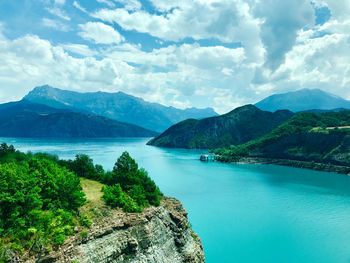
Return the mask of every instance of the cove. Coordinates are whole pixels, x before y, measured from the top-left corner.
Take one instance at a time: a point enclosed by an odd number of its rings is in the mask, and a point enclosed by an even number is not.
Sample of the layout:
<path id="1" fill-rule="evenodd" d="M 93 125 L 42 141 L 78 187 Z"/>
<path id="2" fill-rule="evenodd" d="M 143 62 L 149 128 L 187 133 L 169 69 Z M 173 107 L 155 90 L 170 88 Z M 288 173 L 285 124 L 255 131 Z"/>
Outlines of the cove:
<path id="1" fill-rule="evenodd" d="M 164 149 L 145 145 L 148 139 L 132 139 L 54 140 L 14 138 L 0 138 L 0 142 L 12 144 L 21 151 L 45 152 L 57 154 L 61 158 L 73 158 L 78 152 L 87 154 L 107 169 L 112 169 L 114 163 L 124 150 L 128 151 L 137 162 L 148 171 L 150 176 L 155 180 L 164 194 L 179 199 L 189 212 L 189 219 L 194 229 L 202 239 L 207 262 L 288 262 L 310 262 L 325 263 L 350 262 L 350 176 L 286 167 L 267 165 L 224 164 L 211 162 L 205 163 L 198 160 L 202 151 L 190 150 Z"/>

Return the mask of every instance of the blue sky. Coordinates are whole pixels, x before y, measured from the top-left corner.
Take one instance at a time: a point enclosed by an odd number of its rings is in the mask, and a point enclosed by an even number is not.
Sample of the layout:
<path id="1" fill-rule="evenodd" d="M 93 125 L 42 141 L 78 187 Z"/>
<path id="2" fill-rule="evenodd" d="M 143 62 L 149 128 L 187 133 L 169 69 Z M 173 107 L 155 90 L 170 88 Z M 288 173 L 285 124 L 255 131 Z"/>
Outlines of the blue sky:
<path id="1" fill-rule="evenodd" d="M 214 107 L 218 112 L 223 113 L 243 104 L 254 103 L 270 94 L 305 88 L 319 88 L 350 99 L 350 67 L 348 62 L 350 55 L 350 1 L 343 0 L 194 0 L 14 0 L 0 0 L 0 62 L 0 102 L 18 100 L 35 86 L 48 84 L 59 88 L 80 91 L 123 91 L 151 101 L 177 107 Z"/>

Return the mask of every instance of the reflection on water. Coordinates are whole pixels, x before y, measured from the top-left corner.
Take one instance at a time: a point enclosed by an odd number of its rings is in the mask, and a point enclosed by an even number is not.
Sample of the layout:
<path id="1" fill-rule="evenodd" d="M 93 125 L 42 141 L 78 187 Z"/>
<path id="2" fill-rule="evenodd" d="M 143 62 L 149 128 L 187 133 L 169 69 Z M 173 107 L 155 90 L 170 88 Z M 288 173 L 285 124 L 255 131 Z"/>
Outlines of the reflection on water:
<path id="1" fill-rule="evenodd" d="M 350 176 L 340 175 L 294 168 L 269 165 L 240 165 L 216 163 L 211 162 L 207 163 L 198 160 L 202 151 L 163 149 L 144 145 L 148 139 L 138 139 L 50 140 L 7 138 L 0 139 L 13 144 L 20 150 L 43 151 L 56 154 L 62 158 L 73 158 L 78 153 L 86 153 L 107 169 L 111 169 L 122 152 L 126 150 L 146 169 L 165 194 L 180 199 L 189 212 L 189 218 L 195 230 L 200 234 L 205 250 L 207 262 L 318 262 L 350 262 Z"/>

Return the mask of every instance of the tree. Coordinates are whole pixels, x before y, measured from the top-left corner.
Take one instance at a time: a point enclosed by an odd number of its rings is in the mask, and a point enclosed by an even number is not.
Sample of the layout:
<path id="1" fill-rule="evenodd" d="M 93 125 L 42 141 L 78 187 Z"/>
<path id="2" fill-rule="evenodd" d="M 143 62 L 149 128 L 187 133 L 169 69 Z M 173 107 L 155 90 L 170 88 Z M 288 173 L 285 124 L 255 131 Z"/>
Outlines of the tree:
<path id="1" fill-rule="evenodd" d="M 88 155 L 84 154 L 77 154 L 75 159 L 72 163 L 72 167 L 71 168 L 79 177 L 83 177 L 91 179 L 99 179 L 95 177 L 97 177 L 97 173 L 94 166 L 93 161 Z"/>
<path id="2" fill-rule="evenodd" d="M 125 173 L 134 172 L 138 170 L 138 166 L 135 160 L 130 157 L 129 153 L 125 151 L 122 154 L 118 159 L 114 166 L 113 171 L 117 173 Z"/>
<path id="3" fill-rule="evenodd" d="M 134 159 L 132 159 L 128 152 L 124 152 L 118 159 L 115 165 L 112 173 L 107 173 L 104 178 L 105 180 L 104 182 L 111 186 L 118 184 L 125 193 L 140 207 L 145 207 L 151 205 L 159 206 L 162 194 L 159 189 L 156 185 L 154 181 L 148 176 L 147 172 L 143 169 L 139 169 L 138 165 Z M 134 205 L 129 201 L 130 208 Z"/>

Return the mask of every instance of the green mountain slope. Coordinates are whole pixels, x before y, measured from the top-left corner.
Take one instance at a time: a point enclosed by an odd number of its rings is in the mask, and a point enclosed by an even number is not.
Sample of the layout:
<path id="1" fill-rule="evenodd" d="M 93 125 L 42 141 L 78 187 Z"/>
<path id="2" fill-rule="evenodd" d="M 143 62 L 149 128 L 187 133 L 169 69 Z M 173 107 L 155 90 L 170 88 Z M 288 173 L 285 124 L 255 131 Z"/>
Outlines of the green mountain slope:
<path id="1" fill-rule="evenodd" d="M 148 145 L 164 147 L 185 148 L 207 148 L 226 147 L 232 145 L 240 144 L 259 137 L 269 132 L 285 121 L 292 117 L 293 113 L 289 111 L 278 111 L 274 113 L 263 111 L 252 105 L 247 105 L 238 108 L 226 114 L 220 116 L 208 118 L 200 120 L 189 119 L 179 123 L 171 127 L 163 133 L 148 142 Z"/>
<path id="2" fill-rule="evenodd" d="M 0 136 L 7 137 L 33 137 L 70 138 L 125 137 L 150 137 L 156 135 L 156 133 L 138 126 L 120 122 L 103 117 L 68 111 L 68 110 L 57 109 L 43 105 L 31 103 L 25 100 L 18 102 L 4 104 L 0 105 Z"/>
<path id="3" fill-rule="evenodd" d="M 291 119 L 274 130 L 270 133 L 258 139 L 250 141 L 245 144 L 215 150 L 214 152 L 221 155 L 220 160 L 225 161 L 238 161 L 245 157 L 284 159 L 332 164 L 350 166 L 350 111 L 342 111 L 340 112 L 331 112 L 318 114 L 312 113 L 301 113 L 296 115 Z"/>
<path id="4" fill-rule="evenodd" d="M 44 104 L 52 107 L 64 109 L 72 109 L 76 111 L 88 112 L 92 114 L 105 117 L 123 122 L 129 123 L 153 130 L 161 132 L 177 122 L 190 118 L 199 119 L 217 115 L 212 108 L 201 109 L 191 108 L 183 110 L 172 107 L 167 107 L 160 104 L 147 102 L 142 99 L 121 92 L 113 93 L 99 92 L 81 93 L 57 89 L 46 85 L 45 86 L 37 87 L 24 97 L 27 100 L 36 103 Z"/>

